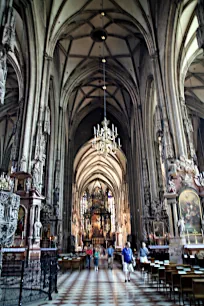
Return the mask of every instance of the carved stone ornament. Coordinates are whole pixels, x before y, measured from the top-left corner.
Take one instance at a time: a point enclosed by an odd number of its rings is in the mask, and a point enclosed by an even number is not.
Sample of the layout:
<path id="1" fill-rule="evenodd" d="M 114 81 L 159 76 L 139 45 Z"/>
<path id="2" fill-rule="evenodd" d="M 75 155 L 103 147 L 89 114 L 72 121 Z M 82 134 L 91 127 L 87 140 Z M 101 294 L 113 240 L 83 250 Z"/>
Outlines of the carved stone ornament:
<path id="1" fill-rule="evenodd" d="M 197 174 L 194 179 L 195 183 L 198 187 L 204 187 L 204 172 Z"/>
<path id="2" fill-rule="evenodd" d="M 189 159 L 184 156 L 180 156 L 180 158 L 176 160 L 172 160 L 168 162 L 168 175 L 170 179 L 173 178 L 178 178 L 180 177 L 184 186 L 190 186 L 193 184 L 194 178 L 198 176 L 199 174 L 199 172 L 197 167 L 195 164 L 193 159 Z"/>
<path id="3" fill-rule="evenodd" d="M 35 152 L 34 159 L 32 162 L 32 168 L 33 184 L 32 184 L 34 189 L 35 187 L 41 194 L 42 185 L 43 167 L 45 163 L 46 157 L 46 145 L 47 141 L 46 134 L 43 133 L 42 130 L 43 121 L 42 123 L 43 112 L 41 108 L 40 111 L 40 116 L 38 124 L 36 139 Z"/>
<path id="4" fill-rule="evenodd" d="M 55 189 L 58 188 L 59 190 L 60 184 L 60 160 L 56 160 L 55 169 Z"/>
<path id="5" fill-rule="evenodd" d="M 171 136 L 169 128 L 169 125 L 167 120 L 164 120 L 163 125 L 164 143 L 165 157 L 169 159 L 174 157 L 174 153 L 173 149 Z"/>
<path id="6" fill-rule="evenodd" d="M 4 101 L 6 89 L 6 85 L 7 69 L 7 65 L 6 61 L 7 59 L 7 55 L 4 49 L 0 49 L 0 104 L 4 105 Z"/>
<path id="7" fill-rule="evenodd" d="M 0 191 L 0 246 L 9 247 L 13 244 L 14 236 L 17 227 L 18 213 L 20 202 L 20 196 L 17 195 L 9 192 Z"/>
<path id="8" fill-rule="evenodd" d="M 151 213 L 152 211 L 151 215 L 153 216 L 157 216 L 160 212 L 161 214 L 162 208 L 162 204 L 160 200 L 158 199 L 154 199 L 151 203 Z"/>
<path id="9" fill-rule="evenodd" d="M 9 7 L 6 12 L 3 18 L 3 26 L 2 45 L 3 45 L 9 50 L 14 51 L 15 37 L 15 20 L 14 9 L 11 7 Z"/>
<path id="10" fill-rule="evenodd" d="M 46 106 L 45 111 L 44 127 L 44 132 L 50 135 L 50 111 L 49 106 Z"/>

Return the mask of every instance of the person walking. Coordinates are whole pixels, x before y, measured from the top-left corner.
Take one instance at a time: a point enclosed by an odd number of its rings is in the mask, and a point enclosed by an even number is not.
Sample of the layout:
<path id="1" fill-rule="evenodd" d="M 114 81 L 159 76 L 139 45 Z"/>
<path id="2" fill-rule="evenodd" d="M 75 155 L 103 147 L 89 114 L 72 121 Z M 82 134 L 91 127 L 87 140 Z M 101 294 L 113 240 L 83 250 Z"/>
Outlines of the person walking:
<path id="1" fill-rule="evenodd" d="M 96 246 L 94 253 L 94 261 L 95 271 L 98 271 L 99 260 L 100 252 L 98 248 Z"/>
<path id="2" fill-rule="evenodd" d="M 87 249 L 86 253 L 87 255 L 87 262 L 88 266 L 86 266 L 90 269 L 91 264 L 91 260 L 93 253 L 92 248 L 89 246 Z"/>
<path id="3" fill-rule="evenodd" d="M 130 247 L 130 242 L 126 242 L 125 247 L 122 251 L 122 258 L 123 270 L 125 274 L 125 282 L 130 282 L 130 273 L 134 271 L 132 263 L 133 260 L 133 258 L 134 260 L 132 251 Z"/>
<path id="4" fill-rule="evenodd" d="M 112 246 L 112 245 L 110 245 L 107 250 L 108 262 L 108 269 L 109 267 L 112 271 L 113 265 L 114 254 L 114 250 Z"/>
<path id="5" fill-rule="evenodd" d="M 145 242 L 142 242 L 140 250 L 140 263 L 147 263 L 148 261 L 147 256 L 149 253 L 149 252 L 146 246 Z"/>

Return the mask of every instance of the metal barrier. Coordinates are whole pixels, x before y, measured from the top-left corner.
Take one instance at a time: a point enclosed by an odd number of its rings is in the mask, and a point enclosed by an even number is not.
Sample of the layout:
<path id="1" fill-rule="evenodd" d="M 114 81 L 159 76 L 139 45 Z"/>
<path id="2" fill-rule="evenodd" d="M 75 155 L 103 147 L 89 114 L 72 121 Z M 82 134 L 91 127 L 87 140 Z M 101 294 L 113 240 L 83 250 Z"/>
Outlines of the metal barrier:
<path id="1" fill-rule="evenodd" d="M 20 306 L 27 305 L 27 303 L 41 299 L 47 299 L 52 300 L 52 294 L 53 292 L 57 293 L 57 279 L 58 267 L 57 258 L 44 258 L 40 260 L 21 261 L 13 260 L 3 261 L 2 272 L 0 279 L 0 306 Z"/>

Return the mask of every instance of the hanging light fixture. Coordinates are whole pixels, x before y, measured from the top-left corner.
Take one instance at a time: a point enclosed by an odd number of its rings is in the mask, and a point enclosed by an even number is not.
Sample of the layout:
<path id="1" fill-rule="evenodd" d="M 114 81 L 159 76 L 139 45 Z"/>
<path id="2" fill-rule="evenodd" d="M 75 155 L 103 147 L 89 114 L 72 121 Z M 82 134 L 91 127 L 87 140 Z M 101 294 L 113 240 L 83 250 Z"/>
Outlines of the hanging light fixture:
<path id="1" fill-rule="evenodd" d="M 103 70 L 103 85 L 102 90 L 103 88 L 104 106 L 104 119 L 101 124 L 102 128 L 98 123 L 97 127 L 94 127 L 94 138 L 92 142 L 92 147 L 93 147 L 97 150 L 99 154 L 103 154 L 107 157 L 108 153 L 116 154 L 116 151 L 121 148 L 120 138 L 118 138 L 117 127 L 114 127 L 113 123 L 112 125 L 112 129 L 108 127 L 110 122 L 107 120 L 106 115 L 106 85 L 105 72 L 106 72 L 105 68 L 106 60 L 104 56 L 104 46 L 106 38 L 106 34 L 105 36 L 103 32 L 101 36 L 101 40 L 103 43 L 103 56 L 102 60 Z M 104 27 L 104 19 L 103 19 L 105 15 L 104 11 L 102 10 L 101 14 L 102 22 L 102 30 Z M 116 142 L 117 137 L 118 141 Z"/>

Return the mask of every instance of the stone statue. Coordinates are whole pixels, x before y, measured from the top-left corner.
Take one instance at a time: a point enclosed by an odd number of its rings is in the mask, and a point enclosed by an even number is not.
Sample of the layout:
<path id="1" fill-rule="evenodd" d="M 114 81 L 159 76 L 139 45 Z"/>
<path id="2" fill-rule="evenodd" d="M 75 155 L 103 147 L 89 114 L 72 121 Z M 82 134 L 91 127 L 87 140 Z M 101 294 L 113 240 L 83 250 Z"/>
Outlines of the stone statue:
<path id="1" fill-rule="evenodd" d="M 1 49 L 0 52 L 0 104 L 4 104 L 4 101 L 6 89 L 6 85 L 7 69 L 7 65 L 6 61 L 7 57 L 6 53 L 4 49 Z"/>
<path id="2" fill-rule="evenodd" d="M 26 159 L 25 155 L 23 155 L 20 161 L 20 171 L 24 171 L 25 173 L 26 169 Z"/>
<path id="3" fill-rule="evenodd" d="M 53 196 L 53 201 L 54 203 L 52 204 L 57 205 L 59 201 L 59 188 L 58 187 L 54 189 Z"/>
<path id="4" fill-rule="evenodd" d="M 34 236 L 35 238 L 39 238 L 40 236 L 40 232 L 42 225 L 40 221 L 36 221 L 34 224 Z"/>
<path id="5" fill-rule="evenodd" d="M 37 189 L 38 190 L 40 190 L 41 182 L 41 162 L 39 160 L 35 160 L 33 164 L 33 168 L 32 172 L 33 178 L 33 187 Z"/>
<path id="6" fill-rule="evenodd" d="M 167 188 L 167 191 L 170 193 L 176 193 L 176 188 L 175 184 L 173 180 L 169 180 Z"/>
<path id="7" fill-rule="evenodd" d="M 59 204 L 56 204 L 54 207 L 54 214 L 57 219 L 59 216 Z"/>
<path id="8" fill-rule="evenodd" d="M 26 183 L 26 192 L 28 193 L 31 188 L 31 183 L 30 178 L 27 178 Z"/>
<path id="9" fill-rule="evenodd" d="M 180 232 L 180 236 L 183 236 L 181 235 L 185 234 L 185 222 L 183 217 L 181 217 L 178 222 L 178 227 Z"/>

